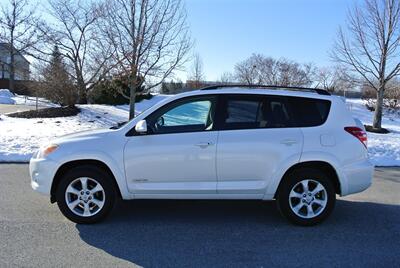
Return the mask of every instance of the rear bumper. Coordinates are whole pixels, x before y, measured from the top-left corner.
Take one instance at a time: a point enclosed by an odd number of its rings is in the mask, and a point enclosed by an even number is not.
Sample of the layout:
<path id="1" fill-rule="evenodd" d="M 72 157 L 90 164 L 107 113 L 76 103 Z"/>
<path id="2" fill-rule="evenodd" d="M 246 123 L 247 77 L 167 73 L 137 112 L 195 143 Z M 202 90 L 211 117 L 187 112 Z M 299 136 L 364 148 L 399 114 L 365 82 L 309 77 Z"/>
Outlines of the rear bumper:
<path id="1" fill-rule="evenodd" d="M 57 162 L 47 159 L 33 159 L 33 157 L 30 161 L 29 168 L 31 180 L 31 185 L 32 189 L 42 194 L 46 195 L 50 195 L 52 183 L 57 169 Z"/>
<path id="2" fill-rule="evenodd" d="M 374 171 L 374 166 L 367 158 L 366 160 L 342 167 L 343 177 L 341 184 L 341 196 L 362 192 L 363 191 L 370 187 L 372 183 L 372 179 Z"/>

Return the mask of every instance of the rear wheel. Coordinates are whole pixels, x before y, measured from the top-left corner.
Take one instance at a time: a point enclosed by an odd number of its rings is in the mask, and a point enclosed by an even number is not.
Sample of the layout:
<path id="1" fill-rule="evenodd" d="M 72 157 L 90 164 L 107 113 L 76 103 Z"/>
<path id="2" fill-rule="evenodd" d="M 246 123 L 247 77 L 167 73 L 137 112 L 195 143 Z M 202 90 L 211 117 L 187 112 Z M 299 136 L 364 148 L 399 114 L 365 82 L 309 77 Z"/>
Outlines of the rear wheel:
<path id="1" fill-rule="evenodd" d="M 80 167 L 74 168 L 65 174 L 57 188 L 56 197 L 59 208 L 65 217 L 76 223 L 86 223 L 86 224 L 98 222 L 107 216 L 114 204 L 116 195 L 114 185 L 108 173 L 94 166 L 82 166 Z"/>
<path id="2" fill-rule="evenodd" d="M 308 226 L 317 224 L 323 221 L 333 210 L 336 198 L 335 190 L 331 181 L 325 174 L 317 170 L 307 168 L 293 171 L 284 178 L 278 190 L 277 199 L 278 208 L 283 216 L 293 223 L 299 225 Z"/>

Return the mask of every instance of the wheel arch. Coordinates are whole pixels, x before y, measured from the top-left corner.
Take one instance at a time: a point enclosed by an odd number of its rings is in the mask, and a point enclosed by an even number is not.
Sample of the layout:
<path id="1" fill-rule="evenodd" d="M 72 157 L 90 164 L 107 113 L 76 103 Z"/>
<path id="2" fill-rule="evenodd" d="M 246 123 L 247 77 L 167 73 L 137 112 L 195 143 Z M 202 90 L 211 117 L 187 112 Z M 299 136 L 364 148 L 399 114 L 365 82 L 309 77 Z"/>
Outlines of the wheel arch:
<path id="1" fill-rule="evenodd" d="M 276 195 L 280 186 L 287 176 L 292 172 L 297 169 L 306 168 L 310 168 L 319 170 L 325 173 L 332 181 L 334 185 L 335 191 L 335 193 L 341 195 L 341 185 L 339 177 L 335 169 L 330 163 L 323 161 L 307 161 L 305 162 L 301 162 L 291 166 L 290 168 L 286 170 L 279 183 L 278 186 L 275 191 L 274 198 L 276 198 Z"/>
<path id="2" fill-rule="evenodd" d="M 109 174 L 112 179 L 113 183 L 116 188 L 117 193 L 120 199 L 121 198 L 122 198 L 121 190 L 114 174 L 107 164 L 99 160 L 91 159 L 83 159 L 79 160 L 74 160 L 63 163 L 57 170 L 54 177 L 51 188 L 50 195 L 50 200 L 53 204 L 56 200 L 55 196 L 56 190 L 62 178 L 66 172 L 72 168 L 76 168 L 75 167 L 87 165 L 94 166 L 101 169 L 107 173 L 108 174 Z"/>

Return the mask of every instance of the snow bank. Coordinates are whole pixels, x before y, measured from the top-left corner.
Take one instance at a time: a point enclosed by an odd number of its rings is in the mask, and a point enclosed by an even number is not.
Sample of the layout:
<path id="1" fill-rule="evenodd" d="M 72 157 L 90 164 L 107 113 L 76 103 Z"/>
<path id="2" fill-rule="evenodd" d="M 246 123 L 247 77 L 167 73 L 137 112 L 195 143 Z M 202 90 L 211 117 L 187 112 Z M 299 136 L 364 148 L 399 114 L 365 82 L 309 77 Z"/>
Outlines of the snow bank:
<path id="1" fill-rule="evenodd" d="M 0 104 L 14 104 L 16 103 L 14 99 L 13 100 L 14 95 L 7 89 L 0 89 Z"/>
<path id="2" fill-rule="evenodd" d="M 0 96 L 0 104 L 9 104 L 14 105 L 16 103 L 15 100 L 14 100 L 11 98 L 4 97 Z"/>
<path id="3" fill-rule="evenodd" d="M 7 89 L 0 89 L 0 97 L 11 98 L 15 96 Z"/>

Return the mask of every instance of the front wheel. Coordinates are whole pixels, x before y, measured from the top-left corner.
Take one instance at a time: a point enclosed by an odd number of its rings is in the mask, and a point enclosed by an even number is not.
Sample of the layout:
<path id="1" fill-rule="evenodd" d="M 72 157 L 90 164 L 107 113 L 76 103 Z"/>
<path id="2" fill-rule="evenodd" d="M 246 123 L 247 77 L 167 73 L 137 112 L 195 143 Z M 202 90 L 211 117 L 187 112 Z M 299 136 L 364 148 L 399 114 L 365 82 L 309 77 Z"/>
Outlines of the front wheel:
<path id="1" fill-rule="evenodd" d="M 59 208 L 65 217 L 76 223 L 82 223 L 86 224 L 99 222 L 101 220 L 106 217 L 113 207 L 115 200 L 115 188 L 108 173 L 94 166 L 80 166 L 72 169 L 65 174 L 57 188 L 56 194 L 56 198 Z"/>
<path id="2" fill-rule="evenodd" d="M 284 178 L 278 190 L 277 199 L 277 204 L 281 214 L 293 223 L 298 225 L 309 226 L 317 224 L 323 221 L 333 210 L 336 198 L 335 190 L 331 181 L 325 174 L 317 170 L 311 169 L 300 169 L 291 173 Z"/>

